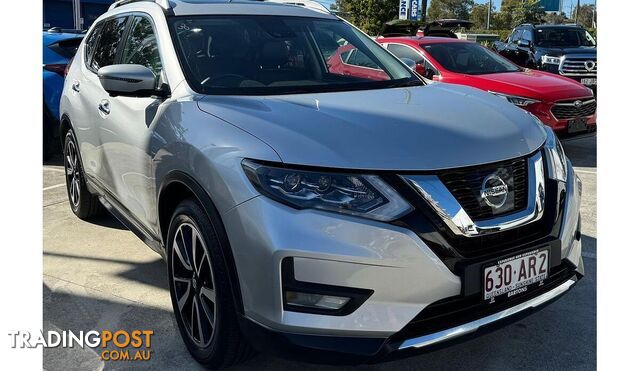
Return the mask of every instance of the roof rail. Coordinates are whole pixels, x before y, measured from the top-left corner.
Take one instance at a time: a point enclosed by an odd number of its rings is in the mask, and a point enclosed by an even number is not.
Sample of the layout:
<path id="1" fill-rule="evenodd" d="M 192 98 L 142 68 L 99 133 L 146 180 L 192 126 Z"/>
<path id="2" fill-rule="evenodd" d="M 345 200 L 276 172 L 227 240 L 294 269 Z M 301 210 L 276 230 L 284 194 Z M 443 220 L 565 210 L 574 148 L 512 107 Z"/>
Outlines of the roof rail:
<path id="1" fill-rule="evenodd" d="M 266 2 L 284 4 L 291 5 L 300 6 L 316 11 L 327 14 L 332 14 L 325 6 L 320 3 L 316 1 L 310 0 L 263 0 Z"/>
<path id="2" fill-rule="evenodd" d="M 115 8 L 132 3 L 141 2 L 153 2 L 157 4 L 161 7 L 166 10 L 171 9 L 171 5 L 169 1 L 170 0 L 119 0 L 115 2 L 109 7 L 109 10 L 115 9 Z"/>

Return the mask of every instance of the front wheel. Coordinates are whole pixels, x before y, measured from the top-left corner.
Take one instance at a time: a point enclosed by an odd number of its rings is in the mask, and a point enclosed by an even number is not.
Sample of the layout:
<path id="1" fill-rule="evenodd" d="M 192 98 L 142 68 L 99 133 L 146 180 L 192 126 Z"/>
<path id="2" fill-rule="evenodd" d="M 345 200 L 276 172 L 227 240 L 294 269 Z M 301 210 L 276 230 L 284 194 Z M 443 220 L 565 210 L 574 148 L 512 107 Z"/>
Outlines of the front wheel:
<path id="1" fill-rule="evenodd" d="M 253 352 L 251 348 L 242 337 L 238 325 L 229 281 L 221 247 L 217 234 L 201 206 L 194 199 L 187 199 L 179 204 L 174 213 L 170 224 L 167 242 L 167 254 L 169 287 L 175 316 L 183 340 L 189 351 L 197 361 L 212 369 L 229 366 L 248 358 Z"/>

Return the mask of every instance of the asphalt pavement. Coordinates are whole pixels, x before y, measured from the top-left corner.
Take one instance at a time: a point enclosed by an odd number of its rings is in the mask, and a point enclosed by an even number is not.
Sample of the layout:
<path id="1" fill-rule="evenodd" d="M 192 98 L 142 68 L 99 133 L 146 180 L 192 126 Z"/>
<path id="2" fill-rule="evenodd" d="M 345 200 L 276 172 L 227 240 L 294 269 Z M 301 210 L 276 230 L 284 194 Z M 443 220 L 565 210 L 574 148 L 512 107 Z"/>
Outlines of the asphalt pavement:
<path id="1" fill-rule="evenodd" d="M 61 158 L 43 165 L 44 233 L 43 264 L 44 330 L 154 330 L 151 359 L 145 362 L 102 361 L 99 353 L 88 348 L 45 348 L 43 368 L 50 371 L 77 369 L 91 370 L 140 368 L 183 369 L 201 369 L 191 357 L 182 342 L 175 323 L 168 291 L 165 265 L 161 258 L 111 216 L 107 215 L 88 221 L 78 220 L 70 210 L 64 185 L 64 173 Z M 583 182 L 582 217 L 583 252 L 586 276 L 566 295 L 542 310 L 512 325 L 456 345 L 408 358 L 382 364 L 347 367 L 312 365 L 285 360 L 262 354 L 233 369 L 290 370 L 302 369 L 306 371 L 343 369 L 402 370 L 428 369 L 433 370 L 462 370 L 472 369 L 495 370 L 538 370 L 561 369 L 590 370 L 596 368 L 596 268 L 597 264 L 596 189 L 596 134 L 584 138 L 563 140 L 564 148 Z"/>

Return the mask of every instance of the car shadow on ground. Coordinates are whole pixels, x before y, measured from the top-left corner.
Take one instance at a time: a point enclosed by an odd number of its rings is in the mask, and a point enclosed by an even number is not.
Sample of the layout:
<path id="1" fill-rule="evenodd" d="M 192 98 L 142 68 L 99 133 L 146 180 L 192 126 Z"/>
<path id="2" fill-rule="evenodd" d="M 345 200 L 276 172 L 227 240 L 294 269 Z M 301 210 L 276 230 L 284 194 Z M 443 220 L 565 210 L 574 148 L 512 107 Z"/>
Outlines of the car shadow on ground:
<path id="1" fill-rule="evenodd" d="M 596 168 L 597 164 L 597 137 L 595 133 L 584 136 L 572 138 L 567 138 L 561 140 L 565 153 L 575 167 Z"/>
<path id="2" fill-rule="evenodd" d="M 80 262 L 85 261 L 102 262 L 106 264 L 123 264 L 132 267 L 119 273 L 116 276 L 129 280 L 167 290 L 167 275 L 166 264 L 164 260 L 158 256 L 158 259 L 148 262 L 135 262 L 124 259 L 115 259 L 96 257 L 92 257 L 77 255 L 64 254 L 52 252 L 43 252 L 44 256 L 60 258 L 70 262 Z"/>
<path id="3" fill-rule="evenodd" d="M 121 330 L 154 330 L 151 340 L 151 357 L 149 361 L 117 361 L 100 359 L 105 348 L 100 347 L 93 349 L 86 347 L 84 349 L 77 346 L 73 348 L 45 348 L 43 354 L 43 367 L 48 370 L 62 370 L 81 369 L 86 370 L 150 368 L 179 370 L 190 369 L 202 369 L 190 356 L 182 342 L 172 312 L 151 307 L 143 304 L 127 300 L 118 301 L 109 299 L 97 293 L 83 295 L 63 283 L 50 286 L 43 284 L 44 320 L 44 330 L 70 330 L 76 334 L 93 330 L 100 332 L 104 330 L 116 331 Z M 107 350 L 119 349 L 112 345 L 107 345 Z"/>

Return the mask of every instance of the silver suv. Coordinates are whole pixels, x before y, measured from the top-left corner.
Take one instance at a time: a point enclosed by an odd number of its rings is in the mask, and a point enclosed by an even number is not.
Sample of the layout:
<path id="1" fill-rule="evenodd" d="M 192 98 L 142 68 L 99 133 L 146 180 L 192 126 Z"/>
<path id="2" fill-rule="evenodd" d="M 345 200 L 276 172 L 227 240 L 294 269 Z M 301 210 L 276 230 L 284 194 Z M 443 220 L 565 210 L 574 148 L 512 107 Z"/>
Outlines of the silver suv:
<path id="1" fill-rule="evenodd" d="M 580 183 L 554 134 L 533 116 L 498 97 L 469 87 L 426 82 L 365 34 L 313 2 L 184 0 L 120 1 L 96 21 L 80 47 L 67 76 L 60 108 L 69 201 L 75 215 L 87 219 L 105 207 L 167 260 L 170 293 L 179 330 L 192 356 L 212 368 L 235 364 L 257 350 L 314 361 L 367 362 L 434 345 L 528 313 L 565 293 L 583 274 L 580 234 Z"/>

